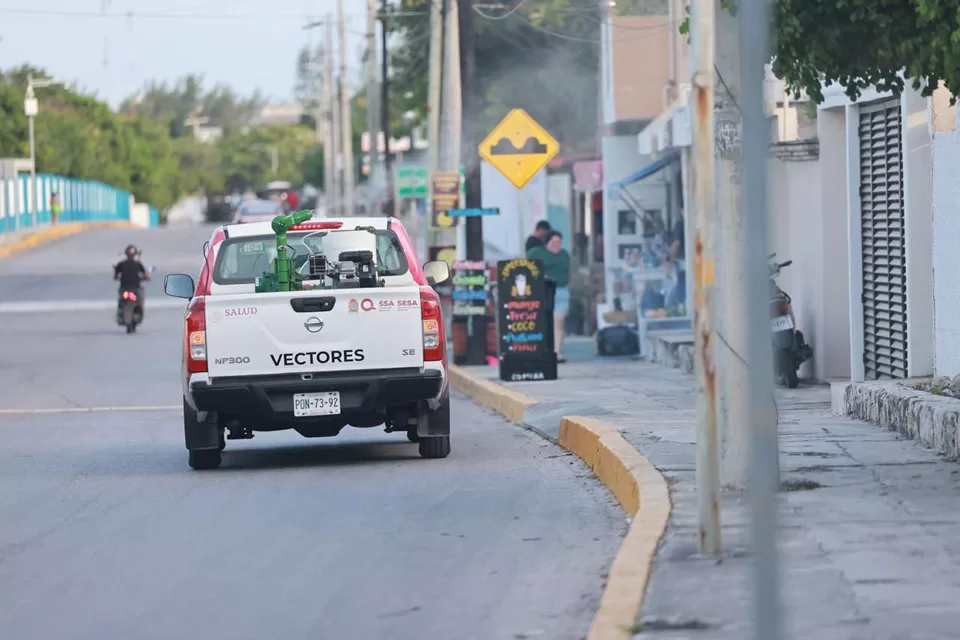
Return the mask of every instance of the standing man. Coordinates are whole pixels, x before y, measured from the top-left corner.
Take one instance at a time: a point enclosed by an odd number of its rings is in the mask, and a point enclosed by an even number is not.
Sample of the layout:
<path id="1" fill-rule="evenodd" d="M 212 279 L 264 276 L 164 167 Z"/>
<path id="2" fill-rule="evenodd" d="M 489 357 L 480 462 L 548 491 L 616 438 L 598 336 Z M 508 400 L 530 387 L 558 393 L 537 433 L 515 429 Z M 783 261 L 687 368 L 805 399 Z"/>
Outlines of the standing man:
<path id="1" fill-rule="evenodd" d="M 554 345 L 558 363 L 566 362 L 563 353 L 563 347 L 565 332 L 565 321 L 569 310 L 570 298 L 569 283 L 570 279 L 571 261 L 569 254 L 562 246 L 562 234 L 556 231 L 551 230 L 547 235 L 545 242 L 528 249 L 527 258 L 541 260 L 543 264 L 544 276 L 555 284 L 554 301 Z"/>
<path id="2" fill-rule="evenodd" d="M 59 216 L 61 211 L 61 206 L 57 192 L 53 191 L 50 198 L 50 206 L 52 218 L 52 225 L 57 225 Z"/>
<path id="3" fill-rule="evenodd" d="M 546 237 L 551 231 L 551 225 L 545 220 L 541 220 L 536 225 L 534 233 L 526 239 L 525 251 L 529 252 L 532 248 L 545 245 Z"/>
<path id="4" fill-rule="evenodd" d="M 287 191 L 287 201 L 289 204 L 291 212 L 299 211 L 299 196 L 295 190 Z"/>
<path id="5" fill-rule="evenodd" d="M 667 306 L 673 307 L 685 303 L 686 298 L 685 232 L 684 219 L 682 213 L 678 218 L 669 237 L 670 243 L 670 252 L 665 261 L 665 268 L 675 267 L 676 284 L 667 301 Z"/>

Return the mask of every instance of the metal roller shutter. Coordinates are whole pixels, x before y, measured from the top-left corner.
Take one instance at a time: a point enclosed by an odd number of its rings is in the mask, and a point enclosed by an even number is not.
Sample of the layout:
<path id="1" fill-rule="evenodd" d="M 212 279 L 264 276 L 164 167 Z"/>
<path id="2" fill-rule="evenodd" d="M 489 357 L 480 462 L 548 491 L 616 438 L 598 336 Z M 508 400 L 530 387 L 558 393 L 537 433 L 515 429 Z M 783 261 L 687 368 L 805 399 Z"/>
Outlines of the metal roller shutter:
<path id="1" fill-rule="evenodd" d="M 866 380 L 907 378 L 907 306 L 901 130 L 901 118 L 899 98 L 861 105 L 859 126 L 860 142 L 860 180 L 862 267 L 863 274 L 862 295 L 864 326 L 864 347 L 863 360 Z"/>

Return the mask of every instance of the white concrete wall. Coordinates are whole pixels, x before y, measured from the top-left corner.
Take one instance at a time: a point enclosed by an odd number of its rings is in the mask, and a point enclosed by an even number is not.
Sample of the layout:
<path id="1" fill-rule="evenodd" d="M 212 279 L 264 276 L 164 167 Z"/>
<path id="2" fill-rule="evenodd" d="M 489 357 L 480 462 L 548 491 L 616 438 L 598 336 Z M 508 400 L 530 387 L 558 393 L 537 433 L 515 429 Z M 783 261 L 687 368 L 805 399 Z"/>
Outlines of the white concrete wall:
<path id="1" fill-rule="evenodd" d="M 148 204 L 131 202 L 130 214 L 130 221 L 134 226 L 146 228 L 150 226 L 150 213 Z M 131 201 L 134 199 L 131 196 Z"/>
<path id="2" fill-rule="evenodd" d="M 901 98 L 904 175 L 905 237 L 907 284 L 908 371 L 911 377 L 932 375 L 934 367 L 934 318 L 933 309 L 932 214 L 931 139 L 929 123 L 929 100 L 913 90 L 906 90 Z"/>
<path id="3" fill-rule="evenodd" d="M 932 255 L 934 286 L 935 375 L 953 377 L 960 374 L 960 276 L 960 216 L 957 211 L 960 206 L 960 135 L 957 119 L 957 110 L 946 103 L 940 113 L 935 113 L 932 146 Z M 938 107 L 935 95 L 934 106 Z"/>
<path id="4" fill-rule="evenodd" d="M 912 377 L 930 375 L 934 369 L 933 263 L 931 248 L 933 234 L 930 123 L 930 101 L 908 87 L 901 97 L 901 112 L 907 276 L 908 375 Z M 845 121 L 843 137 L 838 139 L 839 129 L 828 124 L 828 129 L 837 129 L 826 138 L 821 124 L 821 153 L 837 154 L 843 148 L 846 168 L 847 289 L 850 376 L 855 382 L 864 380 L 863 351 L 862 260 L 860 195 L 859 104 L 890 97 L 890 93 L 867 89 L 856 103 L 852 102 L 836 84 L 824 89 L 824 101 L 820 106 L 819 117 L 840 117 L 827 115 L 834 109 L 843 109 Z M 832 188 L 825 195 L 843 193 Z M 836 181 L 835 177 L 827 176 L 826 181 Z"/>
<path id="5" fill-rule="evenodd" d="M 768 174 L 770 192 L 769 227 L 769 252 L 776 252 L 778 262 L 792 260 L 793 264 L 783 269 L 776 283 L 791 296 L 797 327 L 814 347 L 815 357 L 827 350 L 821 332 L 821 289 L 823 262 L 822 219 L 819 204 L 819 161 L 786 161 L 774 157 L 769 161 Z M 798 374 L 804 378 L 816 377 L 812 361 L 803 364 Z"/>
<path id="6" fill-rule="evenodd" d="M 491 261 L 509 259 L 524 255 L 524 246 L 526 238 L 533 232 L 536 222 L 547 217 L 547 171 L 541 171 L 523 190 L 518 190 L 498 171 L 486 162 L 481 163 L 481 206 L 485 208 L 500 208 L 499 216 L 484 216 L 483 227 L 486 260 Z M 465 247 L 463 236 L 466 224 L 459 224 L 458 229 L 459 247 Z"/>
<path id="7" fill-rule="evenodd" d="M 820 380 L 850 376 L 849 342 L 846 210 L 845 201 L 846 177 L 844 133 L 844 113 L 841 109 L 823 113 L 820 157 L 816 160 L 806 160 L 771 158 L 768 168 L 770 187 L 770 252 L 776 252 L 778 262 L 792 260 L 793 264 L 783 269 L 777 282 L 792 298 L 797 327 L 814 350 L 813 358 L 802 365 L 799 374 L 804 378 Z"/>
<path id="8" fill-rule="evenodd" d="M 850 172 L 847 166 L 846 129 L 846 114 L 844 109 L 822 110 L 818 118 L 820 195 L 820 205 L 818 209 L 821 238 L 821 269 L 818 275 L 820 286 L 820 313 L 815 331 L 819 350 L 815 345 L 814 364 L 815 376 L 821 380 L 850 377 L 850 314 L 849 285 L 850 275 L 848 262 L 849 250 L 849 236 L 846 195 Z"/>

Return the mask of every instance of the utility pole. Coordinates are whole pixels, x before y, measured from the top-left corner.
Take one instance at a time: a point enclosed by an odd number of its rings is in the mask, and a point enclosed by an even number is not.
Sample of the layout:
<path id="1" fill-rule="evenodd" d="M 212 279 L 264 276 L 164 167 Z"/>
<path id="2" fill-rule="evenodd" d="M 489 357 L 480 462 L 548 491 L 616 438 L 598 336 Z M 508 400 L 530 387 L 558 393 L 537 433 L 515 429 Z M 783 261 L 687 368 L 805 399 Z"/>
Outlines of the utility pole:
<path id="1" fill-rule="evenodd" d="M 392 216 L 398 217 L 400 209 L 399 204 L 399 196 L 395 184 L 395 174 L 393 166 L 393 159 L 391 153 L 391 139 L 389 101 L 389 71 L 388 28 L 388 0 L 382 0 L 382 10 L 385 16 L 381 25 L 382 30 L 381 35 L 382 52 L 381 65 L 381 126 L 384 138 L 384 165 L 387 181 L 388 202 L 392 203 Z"/>
<path id="2" fill-rule="evenodd" d="M 718 164 L 716 173 L 720 207 L 717 217 L 720 224 L 718 250 L 718 270 L 721 275 L 718 296 L 722 301 L 723 313 L 718 318 L 715 329 L 723 335 L 725 343 L 719 349 L 718 363 L 720 372 L 718 379 L 723 390 L 719 411 L 722 429 L 722 458 L 721 477 L 724 486 L 740 489 L 746 489 L 750 473 L 749 444 L 750 416 L 746 351 L 749 334 L 743 315 L 747 302 L 747 276 L 742 258 L 748 250 L 742 208 L 744 171 L 740 137 L 742 119 L 740 34 L 741 22 L 728 11 L 719 7 L 718 0 L 714 0 L 716 15 L 716 45 L 715 70 L 718 80 L 715 104 L 716 153 Z"/>
<path id="3" fill-rule="evenodd" d="M 28 75 L 24 102 L 25 114 L 28 120 L 30 158 L 30 186 L 29 209 L 31 216 L 31 226 L 37 226 L 36 177 L 35 127 L 34 120 L 38 113 L 38 102 L 35 95 L 32 75 Z M 15 225 L 15 230 L 19 230 L 19 214 L 15 213 L 14 217 Z"/>
<path id="4" fill-rule="evenodd" d="M 325 24 L 324 55 L 324 104 L 326 133 L 325 137 L 324 160 L 326 202 L 328 215 L 332 215 L 339 204 L 339 181 L 337 157 L 339 152 L 339 126 L 337 94 L 334 89 L 335 61 L 333 26 L 333 16 L 328 14 Z"/>
<path id="5" fill-rule="evenodd" d="M 461 101 L 463 114 L 462 123 L 467 153 L 464 157 L 466 208 L 479 208 L 481 204 L 481 168 L 480 159 L 476 149 L 479 141 L 477 136 L 476 53 L 473 0 L 459 0 L 459 30 Z M 487 316 L 468 316 L 467 365 L 481 365 L 486 364 L 488 321 Z M 466 259 L 470 261 L 484 261 L 483 217 L 467 217 L 464 222 L 465 248 Z"/>
<path id="6" fill-rule="evenodd" d="M 334 90 L 333 80 L 335 75 L 333 17 L 329 12 L 323 20 L 309 23 L 303 28 L 310 29 L 324 25 L 325 30 L 322 46 L 322 87 L 318 92 L 318 131 L 322 131 L 322 139 L 324 163 L 324 197 L 327 214 L 333 214 L 339 199 L 337 193 L 338 189 L 337 160 L 339 145 L 338 94 Z"/>
<path id="7" fill-rule="evenodd" d="M 668 94 L 665 103 L 665 107 L 678 97 L 678 88 L 677 41 L 678 29 L 674 26 L 676 23 L 677 7 L 676 6 L 677 0 L 668 0 L 668 16 L 669 52 L 669 67 Z"/>
<path id="8" fill-rule="evenodd" d="M 720 529 L 719 441 L 717 423 L 717 372 L 714 359 L 715 344 L 712 311 L 715 268 L 713 243 L 714 239 L 715 195 L 714 186 L 714 44 L 715 10 L 714 0 L 693 3 L 691 20 L 694 60 L 692 81 L 694 94 L 694 115 L 693 146 L 695 155 L 694 172 L 694 210 L 696 214 L 695 269 L 695 369 L 698 389 L 696 411 L 697 422 L 696 439 L 697 463 L 696 468 L 701 553 L 720 554 L 722 547 Z"/>
<path id="9" fill-rule="evenodd" d="M 379 91 L 378 82 L 376 29 L 377 25 L 377 0 L 367 0 L 367 33 L 365 69 L 367 77 L 367 129 L 370 142 L 370 170 L 369 183 L 375 187 L 381 187 L 381 177 L 378 138 L 380 128 L 378 124 L 379 111 L 378 107 Z"/>
<path id="10" fill-rule="evenodd" d="M 462 158 L 461 150 L 462 132 L 462 106 L 460 56 L 459 21 L 458 0 L 446 0 L 447 4 L 445 31 L 445 54 L 444 59 L 446 66 L 444 73 L 446 83 L 445 87 L 443 107 L 446 115 L 449 138 L 446 147 L 447 155 L 445 170 L 452 172 L 459 172 Z"/>
<path id="11" fill-rule="evenodd" d="M 39 112 L 38 103 L 34 89 L 61 85 L 69 89 L 73 86 L 63 81 L 53 80 L 34 79 L 32 75 L 28 74 L 24 102 L 24 109 L 25 115 L 28 119 L 28 125 L 30 156 L 30 172 L 29 199 L 28 203 L 32 226 L 36 226 L 38 221 L 37 217 L 38 207 L 37 197 L 36 162 L 35 128 L 34 121 Z M 14 219 L 15 230 L 19 230 L 19 216 L 15 214 Z"/>
<path id="12" fill-rule="evenodd" d="M 770 59 L 769 36 L 769 10 L 766 0 L 746 0 L 739 8 L 743 130 L 742 152 L 743 164 L 743 215 L 746 240 L 741 260 L 746 276 L 746 324 L 747 341 L 745 359 L 748 364 L 748 383 L 745 388 L 746 403 L 749 408 L 750 442 L 750 491 L 754 581 L 754 639 L 759 640 L 778 640 L 781 636 L 779 589 L 779 572 L 777 552 L 777 496 L 779 492 L 779 452 L 776 411 L 772 403 L 774 391 L 769 366 L 773 361 L 770 331 L 767 263 L 767 169 L 769 142 L 764 96 L 764 67 Z"/>
<path id="13" fill-rule="evenodd" d="M 459 31 L 457 0 L 443 0 L 443 33 L 444 37 L 443 52 L 441 114 L 440 121 L 441 125 L 439 157 L 439 170 L 443 172 L 458 173 L 460 168 L 460 158 L 462 126 L 461 107 Z M 442 246 L 459 244 L 457 239 L 456 228 L 438 231 L 436 243 Z"/>
<path id="14" fill-rule="evenodd" d="M 340 94 L 340 115 L 343 174 L 342 193 L 343 215 L 350 216 L 354 215 L 354 174 L 352 120 L 350 94 L 348 83 L 347 58 L 347 43 L 345 23 L 344 0 L 338 0 L 337 7 L 337 16 L 340 51 L 340 76 L 339 80 Z"/>
<path id="15" fill-rule="evenodd" d="M 433 0 L 429 3 L 430 13 L 429 17 L 430 23 L 428 107 L 428 125 L 427 129 L 428 143 L 428 181 L 432 181 L 432 177 L 439 169 L 439 165 L 441 138 L 441 101 L 443 80 L 442 76 L 444 13 L 442 0 Z M 437 232 L 428 229 L 428 247 L 439 245 Z M 428 198 L 428 221 L 433 206 L 431 194 Z"/>

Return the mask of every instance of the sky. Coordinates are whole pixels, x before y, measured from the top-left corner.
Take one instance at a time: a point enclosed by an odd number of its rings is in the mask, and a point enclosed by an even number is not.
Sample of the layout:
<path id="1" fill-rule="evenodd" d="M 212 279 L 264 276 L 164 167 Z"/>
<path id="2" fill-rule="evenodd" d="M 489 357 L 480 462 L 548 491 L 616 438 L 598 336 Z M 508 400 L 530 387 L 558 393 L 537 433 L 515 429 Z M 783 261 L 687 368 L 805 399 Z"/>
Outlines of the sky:
<path id="1" fill-rule="evenodd" d="M 74 82 L 115 106 L 149 80 L 171 80 L 189 73 L 202 74 L 208 87 L 220 81 L 247 95 L 258 88 L 277 102 L 291 102 L 297 55 L 303 44 L 320 44 L 324 27 L 304 31 L 304 24 L 336 12 L 336 0 L 29 0 L 0 0 L 0 69 L 27 63 L 47 69 L 54 77 Z M 366 26 L 366 1 L 344 0 L 347 23 L 348 56 L 353 78 L 359 77 L 359 63 Z"/>

